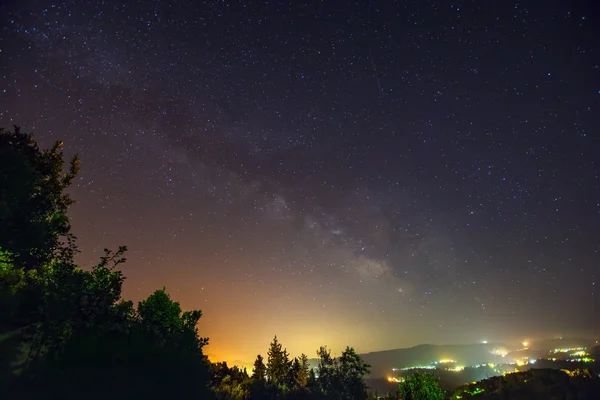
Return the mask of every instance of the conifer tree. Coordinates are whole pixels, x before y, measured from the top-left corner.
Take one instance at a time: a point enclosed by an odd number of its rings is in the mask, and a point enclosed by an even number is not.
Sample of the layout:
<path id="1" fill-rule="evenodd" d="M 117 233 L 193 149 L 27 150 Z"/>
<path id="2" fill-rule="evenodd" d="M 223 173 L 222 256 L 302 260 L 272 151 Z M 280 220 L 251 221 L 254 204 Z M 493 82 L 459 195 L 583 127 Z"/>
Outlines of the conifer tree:
<path id="1" fill-rule="evenodd" d="M 342 398 L 350 400 L 364 400 L 368 398 L 367 387 L 363 378 L 370 372 L 370 366 L 364 362 L 360 356 L 356 353 L 354 349 L 350 347 L 346 347 L 338 361 L 338 373 L 339 385 L 342 391 Z"/>
<path id="2" fill-rule="evenodd" d="M 283 349 L 276 336 L 275 336 L 268 351 L 266 374 L 268 381 L 273 385 L 277 385 L 284 384 L 287 376 L 288 376 L 288 365 L 287 367 L 288 359 L 287 352 Z"/>
<path id="3" fill-rule="evenodd" d="M 302 387 L 306 387 L 308 382 L 309 373 L 309 369 L 308 358 L 303 352 L 300 356 L 299 361 L 299 369 L 297 377 L 297 381 L 298 385 Z"/>
<path id="4" fill-rule="evenodd" d="M 332 357 L 330 352 L 326 346 L 321 346 L 317 352 L 318 359 L 317 375 L 316 384 L 319 392 L 326 398 L 333 398 L 337 392 L 337 365 L 336 360 Z"/>
<path id="5" fill-rule="evenodd" d="M 301 369 L 300 364 L 297 358 L 294 358 L 291 363 L 291 365 L 289 371 L 289 381 L 291 386 L 296 387 L 302 387 L 299 383 L 300 367 Z"/>
<path id="6" fill-rule="evenodd" d="M 266 378 L 266 366 L 265 366 L 263 357 L 259 354 L 256 359 L 254 363 L 253 374 L 253 379 L 255 380 L 264 381 Z"/>

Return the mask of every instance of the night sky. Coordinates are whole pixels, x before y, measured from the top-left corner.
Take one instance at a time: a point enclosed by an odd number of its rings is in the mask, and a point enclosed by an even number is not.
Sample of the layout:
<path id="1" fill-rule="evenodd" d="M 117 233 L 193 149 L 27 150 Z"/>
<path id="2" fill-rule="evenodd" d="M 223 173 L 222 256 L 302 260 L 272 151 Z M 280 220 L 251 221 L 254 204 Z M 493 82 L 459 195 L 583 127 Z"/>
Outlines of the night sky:
<path id="1" fill-rule="evenodd" d="M 79 153 L 83 169 L 72 191 L 77 202 L 70 213 L 82 252 L 78 260 L 85 269 L 98 262 L 104 247 L 129 246 L 124 297 L 138 301 L 164 285 L 185 309 L 203 309 L 200 333 L 211 338 L 207 351 L 212 360 L 251 363 L 276 334 L 293 355 L 310 354 L 325 343 L 337 354 L 347 344 L 362 352 L 428 343 L 460 343 L 597 333 L 600 322 L 597 286 L 600 245 L 600 11 L 593 1 L 424 1 L 280 1 L 73 1 L 11 0 L 0 5 L 0 127 L 19 125 L 45 146 L 64 139 L 67 155 Z"/>

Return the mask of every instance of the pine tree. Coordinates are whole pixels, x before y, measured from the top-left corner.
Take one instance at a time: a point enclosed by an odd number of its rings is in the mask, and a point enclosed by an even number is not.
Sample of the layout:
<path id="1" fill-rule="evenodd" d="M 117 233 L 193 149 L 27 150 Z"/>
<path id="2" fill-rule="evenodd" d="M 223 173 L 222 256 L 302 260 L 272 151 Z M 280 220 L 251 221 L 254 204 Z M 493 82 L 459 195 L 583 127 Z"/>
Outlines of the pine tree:
<path id="1" fill-rule="evenodd" d="M 321 346 L 317 352 L 318 360 L 317 376 L 316 383 L 318 390 L 325 398 L 335 398 L 336 393 L 338 393 L 337 383 L 337 365 L 336 360 L 332 357 L 330 352 L 326 346 Z"/>
<path id="2" fill-rule="evenodd" d="M 302 385 L 301 386 L 299 382 L 300 368 L 301 370 L 300 364 L 297 358 L 294 358 L 291 363 L 291 365 L 289 371 L 289 381 L 291 386 L 296 387 L 301 387 Z"/>
<path id="3" fill-rule="evenodd" d="M 268 351 L 268 356 L 266 374 L 269 383 L 276 385 L 284 384 L 288 375 L 288 360 L 287 351 L 282 350 L 282 346 L 278 341 L 276 335 Z"/>
<path id="4" fill-rule="evenodd" d="M 299 359 L 299 370 L 297 376 L 297 380 L 298 385 L 302 387 L 306 387 L 308 380 L 309 370 L 308 357 L 303 353 L 302 353 Z"/>
<path id="5" fill-rule="evenodd" d="M 356 353 L 354 349 L 347 346 L 338 362 L 338 378 L 343 392 L 342 397 L 349 400 L 366 400 L 368 396 L 367 389 L 364 378 L 370 371 L 370 366 L 364 362 L 360 356 Z"/>
<path id="6" fill-rule="evenodd" d="M 267 384 L 266 380 L 267 370 L 264 361 L 263 357 L 259 354 L 256 358 L 253 369 L 253 373 L 250 385 L 251 398 L 254 400 L 269 399 L 266 388 Z"/>
<path id="7" fill-rule="evenodd" d="M 266 366 L 265 366 L 263 357 L 259 354 L 256 359 L 254 363 L 253 374 L 253 379 L 263 381 L 266 379 Z"/>

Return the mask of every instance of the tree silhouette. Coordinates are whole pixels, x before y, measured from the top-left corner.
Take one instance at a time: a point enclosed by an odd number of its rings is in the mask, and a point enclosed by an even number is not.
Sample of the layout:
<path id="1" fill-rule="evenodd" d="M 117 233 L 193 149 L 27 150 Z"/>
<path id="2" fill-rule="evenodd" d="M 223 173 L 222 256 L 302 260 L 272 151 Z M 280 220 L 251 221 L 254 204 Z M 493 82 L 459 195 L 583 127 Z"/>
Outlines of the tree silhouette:
<path id="1" fill-rule="evenodd" d="M 3 253 L 4 260 L 26 270 L 37 268 L 42 264 L 51 260 L 54 253 L 59 246 L 61 238 L 69 233 L 70 227 L 66 209 L 74 202 L 64 190 L 69 187 L 79 170 L 79 160 L 76 156 L 72 158 L 68 172 L 63 173 L 64 157 L 62 152 L 63 142 L 56 142 L 50 149 L 44 150 L 40 149 L 31 134 L 22 133 L 18 126 L 12 131 L 0 129 L 0 194 L 0 249 Z"/>
<path id="2" fill-rule="evenodd" d="M 160 313 L 166 310 L 177 310 L 178 306 L 163 290 L 159 290 L 138 305 L 137 311 L 131 307 L 131 303 L 120 302 L 114 303 L 114 317 L 72 332 L 60 347 L 45 353 L 43 357 L 37 357 L 20 377 L 15 388 L 16 393 L 23 396 L 44 397 L 63 396 L 69 398 L 83 397 L 88 398 L 133 398 L 163 396 L 209 396 L 207 361 L 202 352 L 202 346 L 206 343 L 189 324 L 194 320 L 185 313 L 170 312 L 166 318 L 157 317 L 151 313 Z M 140 309 L 146 317 L 141 317 Z"/>
<path id="3" fill-rule="evenodd" d="M 64 190 L 69 187 L 79 170 L 79 159 L 75 157 L 71 159 L 68 171 L 63 173 L 64 157 L 62 152 L 63 142 L 57 142 L 49 149 L 43 150 L 39 148 L 31 134 L 24 133 L 16 126 L 13 131 L 0 128 L 0 307 L 3 311 L 0 315 L 0 331 L 7 331 L 24 327 L 34 322 L 38 317 L 39 305 L 44 292 L 43 284 L 46 276 L 51 268 L 50 262 L 61 252 L 66 253 L 65 248 L 70 247 L 69 254 L 73 254 L 76 250 L 67 215 L 67 208 L 74 202 Z"/>
<path id="4" fill-rule="evenodd" d="M 317 352 L 318 362 L 317 370 L 318 376 L 316 382 L 317 389 L 325 398 L 330 399 L 337 398 L 340 393 L 339 390 L 339 386 L 337 378 L 337 368 L 335 360 L 326 346 L 321 346 Z"/>
<path id="5" fill-rule="evenodd" d="M 299 386 L 304 387 L 306 387 L 308 383 L 309 372 L 309 368 L 308 357 L 303 352 L 300 356 L 299 361 L 299 369 L 296 380 Z"/>
<path id="6" fill-rule="evenodd" d="M 253 366 L 253 377 L 255 380 L 264 381 L 266 378 L 266 367 L 264 363 L 263 357 L 259 354 L 258 354 Z"/>
<path id="7" fill-rule="evenodd" d="M 288 371 L 289 358 L 286 350 L 283 350 L 281 344 L 275 335 L 268 351 L 266 374 L 268 380 L 271 385 L 285 385 L 289 376 Z"/>
<path id="8" fill-rule="evenodd" d="M 362 400 L 368 398 L 367 387 L 364 381 L 364 377 L 370 372 L 370 366 L 363 361 L 361 357 L 357 354 L 353 348 L 346 347 L 341 356 L 338 363 L 338 377 L 343 392 L 342 397 L 349 400 Z"/>

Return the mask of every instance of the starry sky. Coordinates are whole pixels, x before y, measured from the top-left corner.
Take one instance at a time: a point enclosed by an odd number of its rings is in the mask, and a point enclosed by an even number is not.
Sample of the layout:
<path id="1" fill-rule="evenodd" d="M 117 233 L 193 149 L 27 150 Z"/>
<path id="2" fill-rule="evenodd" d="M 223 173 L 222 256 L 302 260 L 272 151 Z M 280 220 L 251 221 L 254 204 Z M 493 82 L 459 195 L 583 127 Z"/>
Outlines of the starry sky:
<path id="1" fill-rule="evenodd" d="M 249 364 L 276 334 L 294 356 L 303 351 L 312 356 L 320 344 L 328 344 L 336 354 L 347 344 L 363 352 L 429 343 L 461 343 L 552 335 L 597 334 L 600 321 L 596 288 L 600 251 L 600 11 L 593 1 L 331 1 L 226 1 L 8 0 L 0 5 L 0 126 L 19 125 L 45 146 L 63 139 L 67 155 L 80 154 L 83 169 L 71 192 L 77 201 L 70 213 L 82 252 L 78 260 L 85 269 L 96 263 L 105 247 L 129 246 L 124 297 L 138 301 L 164 285 L 185 309 L 202 308 L 201 334 L 210 337 L 210 359 Z"/>

